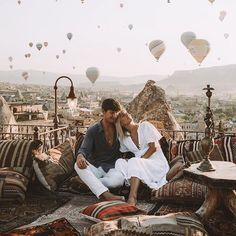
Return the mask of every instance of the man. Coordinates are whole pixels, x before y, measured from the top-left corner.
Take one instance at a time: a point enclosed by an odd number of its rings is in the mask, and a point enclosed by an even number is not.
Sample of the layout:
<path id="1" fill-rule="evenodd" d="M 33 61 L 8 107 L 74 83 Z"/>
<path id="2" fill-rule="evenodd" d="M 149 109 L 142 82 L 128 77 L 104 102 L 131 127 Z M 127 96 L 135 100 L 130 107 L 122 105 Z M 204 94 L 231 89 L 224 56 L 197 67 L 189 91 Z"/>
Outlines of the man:
<path id="1" fill-rule="evenodd" d="M 90 189 L 97 197 L 107 200 L 124 200 L 124 197 L 115 195 L 109 192 L 109 188 L 114 188 L 118 187 L 123 186 L 124 182 L 124 177 L 119 169 L 122 168 L 123 159 L 117 160 L 121 155 L 119 148 L 120 147 L 119 142 L 117 138 L 115 127 L 115 122 L 118 114 L 121 109 L 121 107 L 119 103 L 113 99 L 109 99 L 105 99 L 102 104 L 103 119 L 91 127 L 87 130 L 86 134 L 81 146 L 77 152 L 77 160 L 74 167 L 77 173 L 81 179 Z"/>

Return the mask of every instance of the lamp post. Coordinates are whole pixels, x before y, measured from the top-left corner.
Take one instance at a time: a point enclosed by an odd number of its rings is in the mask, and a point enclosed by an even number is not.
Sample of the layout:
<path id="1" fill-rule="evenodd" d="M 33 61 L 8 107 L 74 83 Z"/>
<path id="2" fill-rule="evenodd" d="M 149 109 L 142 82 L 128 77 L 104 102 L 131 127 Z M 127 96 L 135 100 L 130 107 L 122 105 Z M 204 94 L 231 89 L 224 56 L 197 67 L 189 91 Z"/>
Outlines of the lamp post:
<path id="1" fill-rule="evenodd" d="M 67 101 L 68 105 L 71 110 L 75 109 L 77 105 L 77 100 L 74 92 L 74 88 L 72 80 L 68 77 L 66 76 L 62 76 L 58 78 L 55 82 L 54 88 L 55 94 L 55 115 L 53 123 L 54 121 L 54 128 L 57 129 L 58 127 L 59 121 L 57 109 L 57 83 L 60 79 L 64 78 L 69 80 L 71 84 L 70 89 L 69 95 L 67 97 Z"/>

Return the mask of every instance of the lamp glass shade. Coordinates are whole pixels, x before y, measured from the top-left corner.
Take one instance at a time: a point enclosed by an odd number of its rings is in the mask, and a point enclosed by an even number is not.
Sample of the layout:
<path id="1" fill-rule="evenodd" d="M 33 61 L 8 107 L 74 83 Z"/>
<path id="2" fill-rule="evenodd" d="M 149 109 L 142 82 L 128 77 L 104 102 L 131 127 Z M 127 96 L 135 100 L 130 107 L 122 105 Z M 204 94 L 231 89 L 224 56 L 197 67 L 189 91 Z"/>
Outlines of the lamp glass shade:
<path id="1" fill-rule="evenodd" d="M 77 105 L 77 98 L 67 98 L 67 103 L 70 109 L 71 111 L 72 109 L 72 111 L 76 109 Z"/>

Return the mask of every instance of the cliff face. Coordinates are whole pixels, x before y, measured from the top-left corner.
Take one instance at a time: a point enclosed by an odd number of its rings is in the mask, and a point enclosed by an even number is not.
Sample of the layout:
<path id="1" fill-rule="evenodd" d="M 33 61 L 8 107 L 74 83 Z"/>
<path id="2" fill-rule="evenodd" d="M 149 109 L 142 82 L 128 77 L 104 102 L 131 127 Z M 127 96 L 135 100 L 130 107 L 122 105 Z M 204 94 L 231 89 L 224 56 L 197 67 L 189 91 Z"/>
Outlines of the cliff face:
<path id="1" fill-rule="evenodd" d="M 15 118 L 14 117 L 4 98 L 1 95 L 0 97 L 0 125 L 5 124 L 16 124 Z M 0 132 L 9 132 L 9 128 L 7 127 L 3 127 L 5 128 L 0 127 Z"/>
<path id="2" fill-rule="evenodd" d="M 146 84 L 144 88 L 127 106 L 127 111 L 132 115 L 133 119 L 137 122 L 141 120 L 148 120 L 153 123 L 156 127 L 160 129 L 175 130 L 181 130 L 181 129 L 178 123 L 171 113 L 171 110 L 166 100 L 165 91 L 161 88 L 157 86 L 155 81 L 149 80 Z"/>

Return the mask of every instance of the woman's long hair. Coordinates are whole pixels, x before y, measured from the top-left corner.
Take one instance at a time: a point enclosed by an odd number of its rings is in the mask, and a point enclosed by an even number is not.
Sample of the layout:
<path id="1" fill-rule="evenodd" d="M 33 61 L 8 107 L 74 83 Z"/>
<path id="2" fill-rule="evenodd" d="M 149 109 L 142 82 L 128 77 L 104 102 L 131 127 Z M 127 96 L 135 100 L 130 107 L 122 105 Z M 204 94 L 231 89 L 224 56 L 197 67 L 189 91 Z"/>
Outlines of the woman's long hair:
<path id="1" fill-rule="evenodd" d="M 120 119 L 120 115 L 123 113 L 127 113 L 125 112 L 127 111 L 124 110 L 120 111 L 120 112 L 118 116 L 115 124 L 116 130 L 117 135 L 118 139 L 123 140 L 126 135 L 127 137 L 127 130 L 121 126 Z"/>

